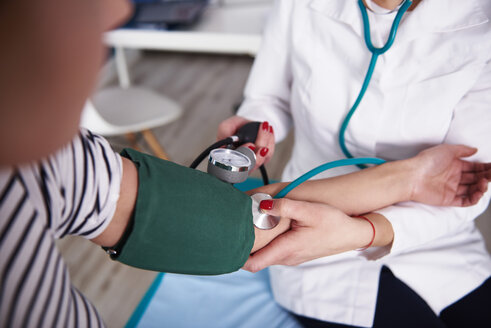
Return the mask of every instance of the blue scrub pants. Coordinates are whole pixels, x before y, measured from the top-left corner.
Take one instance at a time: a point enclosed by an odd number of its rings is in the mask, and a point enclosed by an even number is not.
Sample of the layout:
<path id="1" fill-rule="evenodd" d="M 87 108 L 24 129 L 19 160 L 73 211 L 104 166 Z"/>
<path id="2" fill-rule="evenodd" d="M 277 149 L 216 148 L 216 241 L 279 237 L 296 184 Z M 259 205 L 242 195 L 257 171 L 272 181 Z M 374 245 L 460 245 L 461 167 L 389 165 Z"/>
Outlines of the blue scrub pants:
<path id="1" fill-rule="evenodd" d="M 404 283 L 393 275 L 389 268 L 384 266 L 381 271 L 374 324 L 373 328 L 461 328 L 465 327 L 480 328 L 491 328 L 491 276 L 483 284 L 461 299 L 445 308 L 438 317 L 423 299 Z M 293 314 L 300 324 L 306 328 L 360 328 L 358 327 L 321 321 Z"/>

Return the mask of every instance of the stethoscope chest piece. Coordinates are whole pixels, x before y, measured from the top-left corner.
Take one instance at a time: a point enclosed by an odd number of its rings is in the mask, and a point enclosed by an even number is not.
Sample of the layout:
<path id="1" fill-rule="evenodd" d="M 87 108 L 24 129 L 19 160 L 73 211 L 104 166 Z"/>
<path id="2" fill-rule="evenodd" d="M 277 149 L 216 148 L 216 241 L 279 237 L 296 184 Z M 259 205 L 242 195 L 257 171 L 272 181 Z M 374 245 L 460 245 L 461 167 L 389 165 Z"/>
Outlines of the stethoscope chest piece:
<path id="1" fill-rule="evenodd" d="M 261 210 L 259 205 L 261 201 L 266 200 L 273 199 L 270 195 L 263 193 L 257 193 L 251 196 L 252 200 L 252 208 L 253 222 L 255 227 L 262 230 L 266 230 L 271 229 L 277 226 L 280 220 L 280 217 L 269 215 L 265 213 Z"/>

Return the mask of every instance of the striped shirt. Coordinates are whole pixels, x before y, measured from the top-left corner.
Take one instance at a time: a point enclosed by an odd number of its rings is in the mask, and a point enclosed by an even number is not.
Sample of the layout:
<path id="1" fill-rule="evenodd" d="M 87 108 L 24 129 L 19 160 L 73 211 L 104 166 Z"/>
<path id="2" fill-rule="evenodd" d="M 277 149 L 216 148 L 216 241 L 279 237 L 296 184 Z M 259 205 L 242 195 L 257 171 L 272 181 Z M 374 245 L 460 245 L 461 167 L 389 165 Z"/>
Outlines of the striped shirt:
<path id="1" fill-rule="evenodd" d="M 118 198 L 122 172 L 121 158 L 111 148 L 106 140 L 82 129 L 79 134 L 70 144 L 51 156 L 38 162 L 20 166 L 0 169 L 0 327 L 99 327 L 104 325 L 93 305 L 71 284 L 67 268 L 55 244 L 55 239 L 61 238 L 68 234 L 82 236 L 88 239 L 95 238 L 107 227 L 115 211 Z"/>

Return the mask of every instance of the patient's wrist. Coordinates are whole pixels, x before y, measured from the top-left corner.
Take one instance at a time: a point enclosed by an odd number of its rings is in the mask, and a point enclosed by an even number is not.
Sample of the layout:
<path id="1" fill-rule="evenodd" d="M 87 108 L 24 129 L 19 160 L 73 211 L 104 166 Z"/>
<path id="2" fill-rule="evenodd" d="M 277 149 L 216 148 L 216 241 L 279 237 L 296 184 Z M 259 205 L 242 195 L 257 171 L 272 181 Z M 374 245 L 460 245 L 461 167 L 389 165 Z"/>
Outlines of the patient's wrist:
<path id="1" fill-rule="evenodd" d="M 409 159 L 400 160 L 383 164 L 384 168 L 384 176 L 390 180 L 390 191 L 395 197 L 392 202 L 394 203 L 412 200 L 415 188 L 421 178 L 417 168 L 417 161 L 414 157 Z"/>
<path id="2" fill-rule="evenodd" d="M 421 163 L 418 162 L 419 158 L 417 156 L 405 160 L 401 160 L 401 166 L 404 170 L 405 173 L 403 178 L 405 182 L 407 195 L 405 201 L 415 201 L 415 195 L 419 192 L 420 186 L 425 182 L 423 181 L 425 178 L 424 171 L 421 170 Z"/>

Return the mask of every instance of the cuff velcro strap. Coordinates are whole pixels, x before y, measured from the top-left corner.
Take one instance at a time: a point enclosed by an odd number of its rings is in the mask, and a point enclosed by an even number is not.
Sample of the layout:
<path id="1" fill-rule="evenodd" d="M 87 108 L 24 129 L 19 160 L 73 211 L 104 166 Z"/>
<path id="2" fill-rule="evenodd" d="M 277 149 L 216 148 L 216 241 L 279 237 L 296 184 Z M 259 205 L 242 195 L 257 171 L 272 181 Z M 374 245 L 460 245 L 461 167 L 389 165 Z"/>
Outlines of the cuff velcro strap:
<path id="1" fill-rule="evenodd" d="M 121 155 L 133 161 L 138 168 L 139 186 L 131 230 L 113 258 L 123 263 L 140 268 L 157 271 L 202 275 L 210 275 L 232 272 L 241 268 L 247 259 L 254 243 L 254 232 L 251 207 L 251 198 L 228 184 L 223 182 L 208 174 L 153 157 L 130 149 L 124 149 Z"/>

